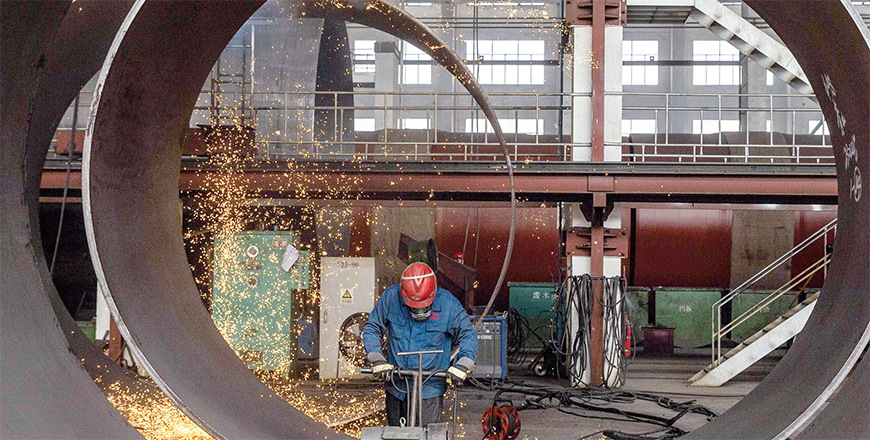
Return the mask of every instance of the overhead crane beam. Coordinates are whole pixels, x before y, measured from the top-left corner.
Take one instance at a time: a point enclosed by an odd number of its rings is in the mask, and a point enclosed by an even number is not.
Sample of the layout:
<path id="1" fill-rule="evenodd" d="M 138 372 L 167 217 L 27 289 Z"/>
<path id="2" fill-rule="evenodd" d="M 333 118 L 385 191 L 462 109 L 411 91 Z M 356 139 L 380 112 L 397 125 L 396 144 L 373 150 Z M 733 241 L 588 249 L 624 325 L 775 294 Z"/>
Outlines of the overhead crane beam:
<path id="1" fill-rule="evenodd" d="M 580 201 L 590 196 L 599 179 L 613 179 L 612 189 L 607 190 L 608 197 L 616 201 L 651 202 L 739 202 L 766 203 L 835 204 L 837 197 L 836 169 L 832 166 L 746 165 L 635 165 L 599 163 L 595 164 L 526 164 L 515 170 L 516 189 L 524 201 L 556 202 Z M 402 164 L 400 169 L 394 164 L 310 164 L 295 163 L 292 172 L 276 164 L 252 167 L 245 173 L 249 191 L 281 198 L 296 198 L 303 191 L 308 199 L 364 196 L 365 200 L 437 200 L 504 201 L 509 197 L 503 165 L 472 163 Z M 199 161 L 185 161 L 179 182 L 179 190 L 184 192 L 207 191 L 210 170 L 199 165 Z M 45 198 L 53 196 L 64 186 L 65 170 L 51 167 L 42 174 L 42 193 Z M 76 170 L 71 177 L 71 189 L 80 189 L 81 175 Z M 318 190 L 340 187 L 345 189 L 338 193 Z"/>

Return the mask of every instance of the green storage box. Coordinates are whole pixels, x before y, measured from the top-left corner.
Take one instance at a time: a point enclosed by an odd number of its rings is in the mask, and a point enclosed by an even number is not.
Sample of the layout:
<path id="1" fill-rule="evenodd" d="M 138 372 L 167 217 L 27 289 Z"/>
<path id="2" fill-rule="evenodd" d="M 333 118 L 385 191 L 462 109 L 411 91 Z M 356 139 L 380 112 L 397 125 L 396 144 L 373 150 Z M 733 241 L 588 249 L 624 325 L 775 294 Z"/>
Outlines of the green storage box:
<path id="1" fill-rule="evenodd" d="M 89 322 L 81 322 L 77 321 L 76 323 L 82 333 L 91 341 L 95 341 L 96 337 L 96 324 L 93 322 L 87 321 Z"/>
<path id="2" fill-rule="evenodd" d="M 710 344 L 711 336 L 711 306 L 721 298 L 722 291 L 718 290 L 692 289 L 655 289 L 656 323 L 662 325 L 675 328 L 674 335 L 674 343 L 676 347 L 688 348 L 699 347 Z"/>
<path id="3" fill-rule="evenodd" d="M 743 322 L 735 329 L 731 333 L 732 340 L 736 342 L 741 342 L 748 338 L 779 317 L 787 312 L 792 301 L 796 296 L 792 294 L 785 294 Z M 733 300 L 732 307 L 732 318 L 736 320 L 739 316 L 767 297 L 767 294 L 744 293 L 739 295 Z"/>
<path id="4" fill-rule="evenodd" d="M 550 330 L 549 326 L 554 315 L 551 309 L 553 305 L 554 297 L 558 285 L 553 283 L 508 282 L 510 307 L 515 308 L 521 315 L 527 319 L 530 325 L 541 339 L 546 340 L 550 339 Z M 527 341 L 527 348 L 539 348 L 543 346 L 539 339 L 532 336 Z"/>
<path id="5" fill-rule="evenodd" d="M 309 284 L 309 251 L 300 251 L 298 260 L 288 273 L 279 267 L 287 245 L 294 242 L 290 231 L 253 231 L 215 238 L 214 269 L 212 296 L 212 316 L 216 326 L 240 358 L 252 369 L 273 371 L 286 375 L 290 373 L 296 357 L 296 335 L 293 312 L 293 289 L 307 289 Z"/>

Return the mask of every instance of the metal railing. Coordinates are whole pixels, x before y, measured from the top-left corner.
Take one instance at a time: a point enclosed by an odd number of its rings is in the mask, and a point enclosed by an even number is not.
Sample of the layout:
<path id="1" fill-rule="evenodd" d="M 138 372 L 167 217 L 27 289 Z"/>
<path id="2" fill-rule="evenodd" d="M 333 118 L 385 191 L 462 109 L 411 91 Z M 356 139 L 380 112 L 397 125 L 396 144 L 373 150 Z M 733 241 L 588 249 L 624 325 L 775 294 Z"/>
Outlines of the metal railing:
<path id="1" fill-rule="evenodd" d="M 712 366 L 717 366 L 721 363 L 723 355 L 722 350 L 722 339 L 732 331 L 760 311 L 767 307 L 788 292 L 792 291 L 801 284 L 805 285 L 817 273 L 821 270 L 826 278 L 828 264 L 831 260 L 831 256 L 827 251 L 828 233 L 834 231 L 835 236 L 837 219 L 834 219 L 788 252 L 780 257 L 713 304 L 711 308 L 711 336 Z M 723 326 L 722 319 L 722 311 L 723 307 L 745 292 L 753 285 L 788 261 L 793 257 L 820 239 L 824 240 L 825 254 L 822 258 L 815 262 L 739 316 L 733 319 L 727 324 Z"/>
<path id="2" fill-rule="evenodd" d="M 816 132 L 826 127 L 824 116 L 812 100 L 813 95 L 777 94 L 708 94 L 686 93 L 623 93 L 623 121 L 638 120 L 652 122 L 653 128 L 642 133 L 630 133 L 620 144 L 623 148 L 622 159 L 634 161 L 709 162 L 750 162 L 833 163 L 833 155 L 827 134 L 814 135 L 809 128 L 805 134 L 799 134 L 801 123 L 814 122 Z M 633 100 L 643 104 L 631 104 Z M 688 122 L 693 125 L 689 131 Z M 806 104 L 814 105 L 807 109 Z"/>
<path id="3" fill-rule="evenodd" d="M 269 157 L 325 160 L 350 157 L 367 161 L 400 160 L 497 160 L 502 153 L 491 128 L 480 110 L 467 94 L 422 92 L 407 93 L 362 91 L 350 92 L 294 92 L 254 93 L 255 111 L 258 122 L 258 145 L 261 152 Z M 514 160 L 565 160 L 574 144 L 563 141 L 571 135 L 559 135 L 559 121 L 570 124 L 570 95 L 555 93 L 500 93 L 489 95 L 494 108 L 499 115 Z M 370 122 L 370 126 L 356 130 L 351 125 L 350 114 L 357 121 Z M 201 105 L 194 110 L 204 114 L 208 107 Z M 340 105 L 351 96 L 354 105 Z"/>
<path id="4" fill-rule="evenodd" d="M 216 99 L 205 89 L 199 97 L 190 122 L 192 128 L 199 124 L 209 125 L 214 112 L 234 111 L 252 114 L 251 123 L 255 128 L 258 155 L 277 159 L 392 161 L 452 161 L 497 160 L 502 152 L 482 113 L 466 93 L 402 92 L 301 92 L 225 91 Z M 833 153 L 828 136 L 802 134 L 801 126 L 811 120 L 825 122 L 819 107 L 806 108 L 811 95 L 751 94 L 619 93 L 623 100 L 623 121 L 645 121 L 647 126 L 642 133 L 627 131 L 620 142 L 606 142 L 604 147 L 619 148 L 622 161 L 635 162 L 741 163 L 834 163 Z M 525 92 L 521 93 L 490 93 L 489 97 L 502 123 L 513 159 L 518 162 L 545 161 L 571 161 L 574 150 L 591 148 L 590 142 L 575 142 L 571 139 L 572 103 L 579 98 L 588 98 L 590 94 Z M 748 129 L 765 125 L 770 120 L 768 132 Z M 729 132 L 734 121 L 739 121 L 741 131 Z M 84 92 L 81 107 L 89 106 L 88 92 Z M 708 132 L 707 124 L 725 129 Z M 80 118 L 79 129 L 83 129 L 87 118 Z"/>

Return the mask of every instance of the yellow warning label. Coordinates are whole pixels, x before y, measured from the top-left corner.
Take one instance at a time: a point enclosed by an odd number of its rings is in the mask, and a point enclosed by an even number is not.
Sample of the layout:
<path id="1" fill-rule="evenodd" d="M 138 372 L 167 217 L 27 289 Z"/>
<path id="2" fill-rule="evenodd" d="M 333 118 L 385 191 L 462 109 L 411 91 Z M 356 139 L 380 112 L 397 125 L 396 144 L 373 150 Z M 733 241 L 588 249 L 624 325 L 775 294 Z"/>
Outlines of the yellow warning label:
<path id="1" fill-rule="evenodd" d="M 342 296 L 343 299 L 352 299 L 352 296 L 348 289 L 346 290 L 344 294 Z"/>

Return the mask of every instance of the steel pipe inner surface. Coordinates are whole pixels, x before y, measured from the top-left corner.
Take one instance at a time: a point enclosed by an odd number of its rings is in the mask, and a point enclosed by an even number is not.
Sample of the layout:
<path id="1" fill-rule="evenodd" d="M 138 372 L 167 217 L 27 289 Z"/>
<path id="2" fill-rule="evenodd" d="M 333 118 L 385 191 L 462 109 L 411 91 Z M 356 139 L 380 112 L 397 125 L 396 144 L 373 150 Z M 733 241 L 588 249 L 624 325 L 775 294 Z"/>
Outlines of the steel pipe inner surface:
<path id="1" fill-rule="evenodd" d="M 263 1 L 139 1 L 135 3 L 110 49 L 97 86 L 86 138 L 83 165 L 83 199 L 88 239 L 98 278 L 110 293 L 107 303 L 121 332 L 139 362 L 174 403 L 208 433 L 218 438 L 346 438 L 298 411 L 266 388 L 241 362 L 216 329 L 196 289 L 185 255 L 178 205 L 181 139 L 201 88 L 215 61 L 232 37 Z M 421 23 L 389 4 L 375 0 L 348 4 L 342 8 L 310 6 L 305 16 L 336 16 L 370 25 L 410 41 L 433 56 L 456 76 L 482 107 L 505 145 L 493 110 L 462 60 Z M 290 5 L 286 12 L 303 16 Z"/>
<path id="2" fill-rule="evenodd" d="M 111 48 L 101 79 L 96 117 L 89 123 L 85 189 L 91 244 L 100 280 L 112 290 L 112 310 L 135 352 L 164 390 L 197 423 L 218 438 L 343 438 L 291 407 L 273 394 L 242 365 L 215 329 L 196 292 L 183 249 L 177 208 L 180 141 L 198 92 L 216 58 L 238 28 L 262 2 L 186 2 L 137 1 Z M 867 438 L 868 364 L 866 358 L 851 377 L 846 379 L 870 338 L 870 199 L 863 192 L 862 176 L 867 176 L 870 159 L 870 51 L 866 26 L 847 0 L 746 0 L 780 36 L 800 62 L 815 90 L 831 129 L 838 170 L 840 223 L 833 265 L 819 302 L 800 338 L 777 367 L 756 390 L 716 420 L 690 434 L 689 438 L 783 438 L 795 435 L 811 416 L 819 416 L 800 438 Z M 0 292 L 2 327 L 0 438 L 121 438 L 138 436 L 106 401 L 73 355 L 51 304 L 33 235 L 26 194 L 25 150 L 28 120 L 41 79 L 45 51 L 58 29 L 70 2 L 3 2 L 2 144 L 0 213 L 2 220 Z M 826 409 L 821 407 L 842 383 L 843 388 Z"/>
<path id="3" fill-rule="evenodd" d="M 82 44 L 99 43 L 105 30 L 121 22 L 115 18 L 123 13 L 123 4 L 89 16 L 71 16 L 69 1 L 2 1 L 0 5 L 2 17 L 2 144 L 0 151 L 2 183 L 0 187 L 0 288 L 0 343 L 3 353 L 0 357 L 0 438 L 142 438 L 110 404 L 96 386 L 83 365 L 108 360 L 77 338 L 84 336 L 69 333 L 75 324 L 58 297 L 45 263 L 37 223 L 39 179 L 51 135 L 71 100 L 100 63 L 99 47 L 91 48 L 97 55 L 96 63 L 89 63 L 87 54 L 80 64 L 68 70 L 61 67 L 68 54 L 62 40 L 85 24 L 96 25 L 94 36 Z M 84 352 L 95 354 L 87 360 L 78 357 Z M 71 74 L 63 79 L 62 71 Z M 108 41 L 114 31 L 109 29 Z M 89 10 L 90 3 L 81 7 Z"/>
<path id="4" fill-rule="evenodd" d="M 272 393 L 236 356 L 215 327 L 196 290 L 184 252 L 178 204 L 178 181 L 180 169 L 180 141 L 201 87 L 215 61 L 234 34 L 262 2 L 254 1 L 137 1 L 111 46 L 98 82 L 86 137 L 83 194 L 92 256 L 99 279 L 111 293 L 107 301 L 118 326 L 139 361 L 169 398 L 206 432 L 217 438 L 286 438 L 315 439 L 346 438 L 303 414 Z"/>
<path id="5" fill-rule="evenodd" d="M 727 412 L 686 437 L 699 439 L 764 439 L 793 437 L 812 416 L 816 415 L 850 372 L 870 339 L 870 198 L 863 189 L 862 177 L 870 173 L 870 40 L 866 25 L 848 0 L 745 0 L 780 37 L 795 56 L 807 75 L 830 127 L 838 171 L 838 228 L 832 266 L 815 309 L 797 340 L 777 366 L 753 391 Z M 849 381 L 842 393 L 862 396 L 864 409 L 870 398 L 870 385 L 865 374 L 858 372 Z M 861 416 L 842 421 L 846 438 L 867 438 L 856 434 L 869 431 L 870 417 L 865 410 Z M 843 410 L 843 403 L 829 406 L 830 411 Z M 828 433 L 816 431 L 816 436 L 827 437 Z M 822 413 L 821 421 L 832 416 Z"/>
<path id="6" fill-rule="evenodd" d="M 124 18 L 134 1 L 96 0 L 85 0 L 79 2 L 66 13 L 49 49 L 46 54 L 44 72 L 40 81 L 39 91 L 34 98 L 33 110 L 27 131 L 25 164 L 26 182 L 26 200 L 30 215 L 33 249 L 43 249 L 39 226 L 39 197 L 41 178 L 47 152 L 60 121 L 74 98 L 100 68 L 111 43 Z M 37 265 L 42 277 L 44 288 L 73 353 L 104 392 L 108 392 L 110 387 L 118 383 L 142 396 L 153 396 L 153 387 L 142 384 L 125 370 L 113 362 L 83 334 L 66 308 L 52 280 L 45 257 L 37 257 Z"/>

